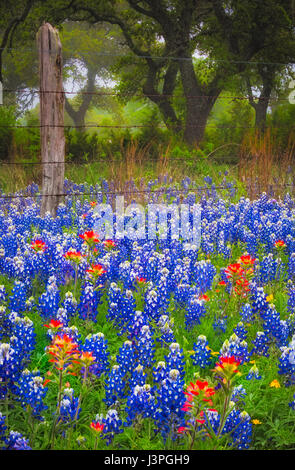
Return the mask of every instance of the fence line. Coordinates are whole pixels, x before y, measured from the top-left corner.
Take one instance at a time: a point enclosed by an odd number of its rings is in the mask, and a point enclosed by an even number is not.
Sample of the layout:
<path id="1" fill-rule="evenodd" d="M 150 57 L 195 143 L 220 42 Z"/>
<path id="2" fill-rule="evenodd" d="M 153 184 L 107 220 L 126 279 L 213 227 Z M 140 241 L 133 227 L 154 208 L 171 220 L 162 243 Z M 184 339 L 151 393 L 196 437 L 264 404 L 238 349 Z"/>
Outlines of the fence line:
<path id="1" fill-rule="evenodd" d="M 295 62 L 290 61 L 288 62 L 279 62 L 259 61 L 239 60 L 221 59 L 205 57 L 197 57 L 193 56 L 189 57 L 163 56 L 155 56 L 144 54 L 139 56 L 135 55 L 132 55 L 132 58 L 141 59 L 151 59 L 163 61 L 164 60 L 189 61 L 198 59 L 202 60 L 206 60 L 212 63 L 231 63 L 240 64 L 263 65 L 295 65 Z M 34 47 L 30 48 L 2 47 L 0 50 L 7 51 L 17 51 L 19 52 L 28 51 L 32 52 L 33 50 L 37 55 L 38 50 Z M 96 57 L 126 57 L 131 52 L 129 51 L 126 53 L 96 53 Z M 80 54 L 90 55 L 94 56 L 92 52 L 88 50 L 79 50 Z M 52 53 L 52 50 L 41 49 L 42 52 Z M 72 55 L 64 53 L 65 57 L 67 54 L 70 58 L 75 53 L 72 50 Z M 76 57 L 77 61 L 80 59 Z"/>
<path id="2" fill-rule="evenodd" d="M 46 164 L 48 165 L 53 164 L 53 165 L 57 164 L 76 165 L 91 165 L 97 163 L 126 163 L 125 158 L 117 159 L 111 159 L 107 157 L 103 158 L 96 158 L 90 161 L 81 160 L 73 161 L 54 161 L 44 162 L 40 161 L 36 162 L 12 162 L 0 161 L 0 165 L 11 166 L 17 166 L 30 165 L 34 166 Z M 161 157 L 153 157 L 149 156 L 147 159 L 143 158 L 136 160 L 138 162 L 139 160 L 143 163 L 147 163 L 151 161 L 154 162 L 164 162 L 166 161 L 172 163 L 176 161 L 180 161 L 185 162 L 189 164 L 193 162 L 195 158 L 189 159 L 186 157 L 180 158 L 182 157 L 164 157 L 162 160 Z M 222 155 L 222 158 L 230 158 L 237 155 Z M 216 155 L 212 155 L 212 158 L 216 158 Z"/>
<path id="3" fill-rule="evenodd" d="M 249 96 L 237 96 L 203 95 L 185 95 L 184 93 L 172 94 L 157 93 L 151 94 L 136 94 L 128 93 L 112 92 L 82 91 L 69 91 L 47 90 L 38 90 L 26 88 L 22 89 L 3 89 L 3 92 L 12 93 L 19 93 L 30 92 L 31 94 L 50 93 L 63 94 L 84 95 L 107 96 L 121 96 L 133 98 L 134 97 L 140 98 L 157 97 L 167 97 L 180 98 L 182 97 L 191 99 L 195 98 L 206 99 L 217 98 L 221 100 L 249 100 Z M 253 97 L 254 101 L 256 99 L 261 101 L 270 99 L 267 97 Z M 278 98 L 274 100 L 277 102 L 284 101 L 289 101 L 289 98 Z"/>
<path id="4" fill-rule="evenodd" d="M 155 125 L 157 126 L 141 124 L 143 125 L 128 125 L 130 124 L 122 125 L 101 125 L 97 124 L 83 125 L 74 126 L 76 125 L 63 125 L 47 124 L 45 125 L 0 125 L 0 128 L 23 128 L 33 129 L 40 128 L 59 128 L 61 127 L 71 129 L 88 129 L 97 128 L 118 129 L 149 128 L 153 129 L 158 128 L 164 129 L 168 128 L 168 125 Z M 227 125 L 208 124 L 206 125 L 193 125 L 173 124 L 169 124 L 169 129 L 170 128 L 174 127 L 179 129 L 184 127 L 193 129 L 194 128 L 209 128 L 230 129 L 257 129 L 257 126 L 249 126 Z M 273 125 L 267 127 L 274 129 L 289 128 L 293 126 L 285 125 Z"/>
<path id="5" fill-rule="evenodd" d="M 98 195 L 106 196 L 110 195 L 139 194 L 155 194 L 168 195 L 169 197 L 169 192 L 179 194 L 185 192 L 189 193 L 194 192 L 205 191 L 226 190 L 239 189 L 239 186 L 232 186 L 228 187 L 224 186 L 215 186 L 213 185 L 208 187 L 188 188 L 183 188 L 179 189 L 168 187 L 167 188 L 150 190 L 146 189 L 144 190 L 127 188 L 127 189 L 112 191 L 100 190 L 96 190 L 91 192 L 71 193 L 43 194 L 39 193 L 34 195 L 18 195 L 14 194 L 10 195 L 0 195 L 0 199 L 30 199 L 40 197 L 75 197 L 90 196 L 95 197 Z M 295 184 L 290 183 L 288 184 L 271 184 L 269 185 L 272 189 L 277 188 L 285 188 L 290 187 L 295 188 Z"/>

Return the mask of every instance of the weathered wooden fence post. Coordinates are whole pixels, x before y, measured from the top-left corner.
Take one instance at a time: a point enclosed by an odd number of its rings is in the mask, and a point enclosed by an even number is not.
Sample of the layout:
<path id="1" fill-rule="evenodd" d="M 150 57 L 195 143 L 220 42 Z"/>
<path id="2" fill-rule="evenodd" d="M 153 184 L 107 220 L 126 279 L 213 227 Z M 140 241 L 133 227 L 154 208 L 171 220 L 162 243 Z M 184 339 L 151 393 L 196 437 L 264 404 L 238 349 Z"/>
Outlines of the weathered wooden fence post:
<path id="1" fill-rule="evenodd" d="M 40 123 L 41 145 L 42 167 L 42 195 L 41 214 L 43 217 L 48 210 L 55 217 L 57 206 L 62 200 L 62 195 L 64 192 L 64 169 L 65 149 L 64 124 L 64 94 L 62 80 L 62 59 L 61 44 L 57 30 L 48 23 L 44 23 L 40 28 L 37 35 L 39 58 L 40 88 Z"/>

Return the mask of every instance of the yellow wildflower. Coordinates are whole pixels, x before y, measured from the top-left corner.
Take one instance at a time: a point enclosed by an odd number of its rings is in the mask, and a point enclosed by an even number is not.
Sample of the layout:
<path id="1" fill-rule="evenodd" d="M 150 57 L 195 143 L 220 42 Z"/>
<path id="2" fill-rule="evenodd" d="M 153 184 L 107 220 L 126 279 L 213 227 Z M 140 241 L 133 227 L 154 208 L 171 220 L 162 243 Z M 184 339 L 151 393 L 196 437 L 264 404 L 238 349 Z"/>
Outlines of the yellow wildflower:
<path id="1" fill-rule="evenodd" d="M 276 379 L 272 381 L 269 386 L 275 388 L 279 388 L 281 387 L 279 381 L 278 383 L 278 379 L 277 381 Z"/>
<path id="2" fill-rule="evenodd" d="M 255 426 L 256 425 L 262 424 L 261 421 L 260 421 L 257 419 L 253 419 L 252 422 Z"/>

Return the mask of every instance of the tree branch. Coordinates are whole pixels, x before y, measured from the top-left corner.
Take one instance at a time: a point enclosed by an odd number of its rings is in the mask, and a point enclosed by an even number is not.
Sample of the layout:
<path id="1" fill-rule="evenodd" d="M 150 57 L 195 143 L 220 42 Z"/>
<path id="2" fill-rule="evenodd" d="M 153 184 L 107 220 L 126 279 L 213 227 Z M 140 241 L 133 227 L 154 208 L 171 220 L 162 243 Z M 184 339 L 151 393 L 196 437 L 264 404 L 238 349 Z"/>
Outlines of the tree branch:
<path id="1" fill-rule="evenodd" d="M 1 83 L 3 81 L 2 72 L 2 55 L 8 43 L 8 42 L 10 38 L 10 45 L 12 45 L 12 39 L 18 25 L 24 21 L 27 17 L 34 3 L 34 0 L 27 0 L 27 2 L 23 12 L 20 17 L 17 17 L 13 19 L 7 27 L 4 33 L 0 46 L 0 79 Z"/>

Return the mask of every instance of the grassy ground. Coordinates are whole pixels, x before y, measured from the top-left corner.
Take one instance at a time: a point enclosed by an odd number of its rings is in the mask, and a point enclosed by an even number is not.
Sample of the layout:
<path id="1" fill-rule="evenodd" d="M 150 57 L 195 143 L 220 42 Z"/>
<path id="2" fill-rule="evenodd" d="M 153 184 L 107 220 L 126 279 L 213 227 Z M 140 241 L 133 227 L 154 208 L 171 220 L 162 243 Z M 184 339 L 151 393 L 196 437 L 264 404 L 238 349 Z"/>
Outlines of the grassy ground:
<path id="1" fill-rule="evenodd" d="M 164 158 L 157 161 L 154 160 L 149 162 L 140 161 L 122 160 L 111 161 L 107 159 L 103 160 L 87 162 L 82 164 L 66 161 L 65 172 L 65 177 L 70 180 L 76 183 L 87 183 L 93 185 L 100 182 L 103 179 L 114 182 L 117 189 L 122 189 L 126 181 L 133 179 L 137 185 L 143 185 L 143 180 L 146 182 L 159 178 L 163 181 L 164 176 L 173 177 L 173 182 L 178 183 L 184 178 L 188 176 L 198 185 L 204 186 L 204 176 L 210 176 L 216 185 L 221 185 L 226 172 L 229 180 L 235 181 L 238 175 L 236 166 L 218 162 L 198 159 L 192 160 Z M 10 165 L 0 164 L 0 187 L 3 192 L 14 192 L 19 190 L 34 182 L 41 185 L 41 166 L 37 165 Z M 240 187 L 242 191 L 242 185 Z"/>

